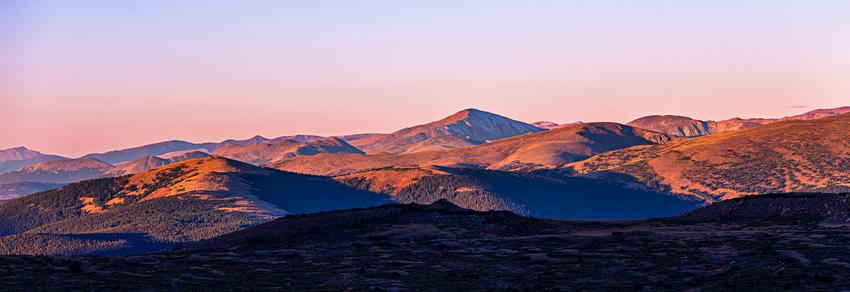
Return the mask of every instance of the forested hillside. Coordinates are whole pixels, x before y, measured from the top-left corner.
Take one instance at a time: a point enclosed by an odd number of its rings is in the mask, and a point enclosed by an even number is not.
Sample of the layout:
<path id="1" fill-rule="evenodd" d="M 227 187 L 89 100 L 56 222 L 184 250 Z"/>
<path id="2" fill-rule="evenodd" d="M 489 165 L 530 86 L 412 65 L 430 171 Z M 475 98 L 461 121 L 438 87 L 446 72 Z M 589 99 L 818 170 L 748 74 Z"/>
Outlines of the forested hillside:
<path id="1" fill-rule="evenodd" d="M 532 173 L 525 173 L 483 170 L 447 168 L 437 168 L 442 174 L 425 174 L 411 179 L 411 183 L 394 188 L 372 185 L 378 182 L 375 175 L 365 176 L 349 175 L 340 179 L 345 183 L 361 189 L 378 190 L 382 189 L 400 203 L 431 203 L 441 199 L 445 199 L 464 208 L 479 210 L 508 210 L 516 213 L 535 217 L 569 219 L 608 219 L 643 218 L 673 216 L 700 206 L 703 202 L 683 197 L 634 189 L 593 179 L 570 177 L 556 177 Z M 389 168 L 378 171 L 387 172 L 386 176 L 397 176 L 401 174 L 398 169 Z"/>
<path id="2" fill-rule="evenodd" d="M 353 189 L 326 177 L 303 175 L 255 167 L 248 164 L 217 157 L 190 160 L 167 165 L 140 174 L 90 180 L 69 184 L 59 189 L 37 193 L 0 204 L 0 254 L 74 254 L 87 253 L 110 254 L 126 254 L 159 250 L 173 245 L 192 242 L 242 229 L 283 215 L 371 206 L 387 202 L 386 196 Z"/>

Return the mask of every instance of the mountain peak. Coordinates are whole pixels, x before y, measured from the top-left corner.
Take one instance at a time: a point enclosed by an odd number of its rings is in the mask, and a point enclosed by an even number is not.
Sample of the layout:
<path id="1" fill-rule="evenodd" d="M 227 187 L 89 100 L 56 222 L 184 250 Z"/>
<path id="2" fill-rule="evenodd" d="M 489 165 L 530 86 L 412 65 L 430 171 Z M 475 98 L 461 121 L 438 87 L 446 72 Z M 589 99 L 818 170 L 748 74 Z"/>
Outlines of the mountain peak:
<path id="1" fill-rule="evenodd" d="M 367 152 L 377 153 L 381 152 L 390 153 L 408 153 L 466 146 L 477 145 L 500 139 L 533 132 L 537 132 L 545 130 L 535 126 L 492 113 L 472 108 L 468 108 L 442 119 L 429 123 L 403 129 L 371 141 L 356 146 Z"/>
<path id="2" fill-rule="evenodd" d="M 23 160 L 33 158 L 42 155 L 40 152 L 32 150 L 22 146 L 18 146 L 20 147 L 16 147 L 0 150 L 0 162 L 15 160 Z"/>
<path id="3" fill-rule="evenodd" d="M 467 108 L 465 109 L 460 111 L 460 113 L 473 114 L 493 114 L 488 112 L 474 108 Z"/>
<path id="4" fill-rule="evenodd" d="M 449 116 L 434 123 L 451 123 L 467 119 L 478 116 L 500 116 L 495 114 L 473 108 L 467 108 Z"/>
<path id="5" fill-rule="evenodd" d="M 716 131 L 716 123 L 712 121 L 703 121 L 684 116 L 676 115 L 651 115 L 636 119 L 626 124 L 627 125 L 640 128 L 658 132 L 677 137 L 692 137 L 708 135 Z"/>
<path id="6" fill-rule="evenodd" d="M 486 112 L 475 108 L 467 108 L 457 112 L 460 113 L 479 113 Z"/>

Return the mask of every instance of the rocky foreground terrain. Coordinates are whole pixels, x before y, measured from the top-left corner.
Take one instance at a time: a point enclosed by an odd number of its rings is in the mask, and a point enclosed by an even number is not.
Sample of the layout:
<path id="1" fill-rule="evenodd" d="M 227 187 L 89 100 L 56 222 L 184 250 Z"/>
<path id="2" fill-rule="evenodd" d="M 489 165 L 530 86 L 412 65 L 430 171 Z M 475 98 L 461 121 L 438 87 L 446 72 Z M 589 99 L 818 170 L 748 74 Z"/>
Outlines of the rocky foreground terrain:
<path id="1" fill-rule="evenodd" d="M 442 200 L 430 205 L 389 205 L 378 207 L 292 216 L 167 252 L 140 256 L 112 257 L 0 256 L 0 276 L 4 289 L 107 290 L 193 290 L 204 288 L 219 290 L 364 290 L 368 289 L 457 290 L 511 289 L 534 290 L 554 288 L 568 290 L 677 290 L 685 288 L 778 290 L 830 290 L 850 287 L 850 226 L 845 224 L 846 217 L 834 214 L 848 211 L 850 195 L 767 195 L 721 202 L 675 218 L 621 222 L 576 222 L 534 219 L 503 211 L 480 212 L 462 209 Z M 763 211 L 764 216 L 751 215 Z"/>

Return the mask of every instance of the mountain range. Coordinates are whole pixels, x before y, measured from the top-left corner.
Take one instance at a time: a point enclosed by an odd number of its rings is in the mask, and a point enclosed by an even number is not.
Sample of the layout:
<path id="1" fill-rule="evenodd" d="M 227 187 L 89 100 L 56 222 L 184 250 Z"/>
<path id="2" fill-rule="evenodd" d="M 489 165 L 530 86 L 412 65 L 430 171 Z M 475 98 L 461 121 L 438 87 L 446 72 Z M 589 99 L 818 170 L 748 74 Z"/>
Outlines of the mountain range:
<path id="1" fill-rule="evenodd" d="M 525 173 L 445 168 L 436 169 L 435 175 L 420 178 L 415 182 L 394 192 L 374 193 L 369 181 L 359 180 L 355 177 L 337 178 L 299 174 L 264 168 L 221 157 L 206 157 L 171 163 L 133 175 L 82 181 L 7 201 L 0 207 L 0 253 L 53 254 L 99 254 L 114 255 L 155 251 L 179 244 L 207 239 L 289 214 L 297 214 L 371 206 L 392 202 L 425 203 L 447 199 L 477 210 L 503 210 L 534 217 L 581 219 L 616 218 L 638 218 L 676 215 L 699 206 L 700 202 L 686 198 L 632 189 L 583 178 L 554 178 Z"/>
<path id="2" fill-rule="evenodd" d="M 225 157 L 230 157 L 251 163 L 258 164 L 285 159 L 299 155 L 312 155 L 320 153 L 364 153 L 340 139 L 301 135 L 274 139 L 254 138 L 240 141 L 230 140 L 223 142 L 224 146 L 216 146 L 211 155 L 208 148 L 192 148 L 196 145 L 187 142 L 173 141 L 106 153 L 101 155 L 87 155 L 82 158 L 72 159 L 34 154 L 34 158 L 19 160 L 13 160 L 23 163 L 42 158 L 47 161 L 32 164 L 17 170 L 0 174 L 0 200 L 13 198 L 77 181 L 105 177 L 113 177 L 141 172 L 171 163 L 213 155 Z M 121 160 L 133 157 L 133 159 L 113 165 L 100 160 L 95 157 L 103 158 L 112 161 Z M 136 157 L 141 154 L 165 152 L 158 156 L 146 155 Z M 190 148 L 186 150 L 174 150 L 182 148 Z"/>
<path id="3" fill-rule="evenodd" d="M 22 147 L 0 151 L 0 184 L 17 183 L 29 183 L 30 188 L 5 188 L 0 195 L 6 198 L 24 195 L 20 191 L 39 190 L 36 183 L 59 184 L 84 179 L 135 173 L 175 161 L 171 157 L 179 157 L 188 153 L 209 153 L 261 165 L 300 172 L 327 175 L 335 175 L 379 167 L 406 165 L 437 165 L 512 170 L 525 170 L 530 168 L 574 162 L 602 152 L 650 143 L 662 143 L 678 137 L 693 137 L 744 128 L 751 128 L 783 120 L 809 120 L 832 116 L 850 111 L 850 106 L 832 109 L 816 110 L 798 115 L 775 119 L 732 119 L 719 122 L 695 120 L 687 117 L 669 116 L 648 116 L 618 127 L 627 131 L 620 134 L 613 124 L 581 122 L 563 125 L 550 122 L 536 122 L 539 127 L 475 109 L 467 109 L 435 122 L 403 129 L 390 134 L 356 134 L 331 138 L 313 135 L 283 136 L 271 139 L 259 136 L 243 140 L 227 140 L 217 143 L 193 143 L 176 140 L 157 143 L 126 149 L 86 155 L 82 158 L 94 158 L 112 166 L 101 165 L 100 170 L 83 167 L 74 170 L 62 169 L 73 163 L 90 164 L 91 160 L 81 159 L 76 160 L 52 155 L 47 155 Z M 630 127 L 663 133 L 670 137 L 639 138 L 646 133 L 629 134 Z M 41 162 L 65 160 L 58 164 L 41 164 L 36 167 L 42 171 L 29 171 L 21 169 Z M 306 156 L 326 153 L 339 155 L 321 155 L 310 158 L 289 159 L 298 156 Z M 15 174 L 2 175 L 16 169 Z M 556 131 L 564 128 L 572 129 L 568 131 Z M 525 134 L 544 133 L 537 136 Z"/>
<path id="4" fill-rule="evenodd" d="M 719 121 L 704 121 L 682 116 L 672 115 L 654 115 L 643 117 L 627 123 L 628 125 L 667 134 L 676 137 L 696 137 L 729 131 L 753 128 L 764 125 L 781 121 L 796 120 L 811 120 L 840 115 L 846 113 L 850 112 L 850 106 L 831 109 L 820 109 L 797 115 L 780 118 L 752 118 L 746 119 L 736 118 Z"/>
<path id="5" fill-rule="evenodd" d="M 584 123 L 552 130 L 530 133 L 479 145 L 399 154 L 389 154 L 385 153 L 360 155 L 344 154 L 325 154 L 306 157 L 299 157 L 268 164 L 269 167 L 290 171 L 323 175 L 336 175 L 383 167 L 410 165 L 429 165 L 514 170 L 544 165 L 561 164 L 586 158 L 602 152 L 631 146 L 664 143 L 671 139 L 666 135 L 614 123 Z"/>
<path id="6" fill-rule="evenodd" d="M 0 184 L 23 182 L 32 182 L 55 183 L 64 184 L 93 178 L 102 177 L 114 167 L 102 161 L 92 158 L 79 158 L 77 159 L 68 159 L 54 160 L 37 163 L 12 172 L 0 174 Z"/>
<path id="7" fill-rule="evenodd" d="M 447 142 L 436 142 L 437 148 L 451 148 L 453 143 L 468 145 L 475 145 L 520 134 L 564 127 L 583 123 L 579 122 L 560 124 L 548 121 L 540 121 L 528 124 L 476 109 L 466 109 L 440 120 L 431 123 L 406 128 L 390 134 L 368 133 L 336 136 L 340 139 L 349 142 L 360 149 L 370 153 L 377 152 L 402 153 L 407 151 L 380 148 L 411 148 L 414 152 L 422 146 L 433 145 L 425 140 L 439 140 L 443 137 L 450 137 Z M 812 120 L 850 112 L 850 106 L 837 108 L 813 110 L 802 114 L 780 118 L 733 118 L 717 122 L 698 120 L 688 117 L 669 115 L 652 115 L 640 118 L 626 124 L 627 125 L 667 134 L 671 136 L 696 136 L 754 127 L 779 121 L 792 120 Z M 234 145 L 244 146 L 288 140 L 303 142 L 313 142 L 329 138 L 316 135 L 295 135 L 266 138 L 258 135 L 244 140 L 229 139 L 219 142 L 194 143 L 178 140 L 165 141 L 131 148 L 98 153 L 87 154 L 79 158 L 93 158 L 114 165 L 145 156 L 156 156 L 167 158 L 172 153 L 197 151 L 212 152 L 225 146 Z M 46 160 L 64 159 L 64 157 L 45 154 L 23 147 L 0 150 L 0 173 L 6 172 Z M 702 124 L 692 128 L 703 132 L 690 133 L 689 124 Z M 40 157 L 44 160 L 32 162 L 22 162 Z M 14 161 L 19 167 L 5 165 Z M 468 139 L 465 143 L 458 140 Z"/>
<path id="8" fill-rule="evenodd" d="M 25 147 L 16 147 L 3 150 L 0 150 L 0 174 L 15 170 L 38 163 L 47 161 L 65 159 L 64 157 L 53 155 L 43 154 L 37 151 L 32 150 Z"/>
<path id="9" fill-rule="evenodd" d="M 559 219 L 631 219 L 673 216 L 707 205 L 744 196 L 772 193 L 805 192 L 837 193 L 850 191 L 850 131 L 850 106 L 776 119 L 738 119 L 715 122 L 672 116 L 648 116 L 626 124 L 596 122 L 559 125 L 552 122 L 529 124 L 477 109 L 466 109 L 443 119 L 385 134 L 358 134 L 336 137 L 300 135 L 269 139 L 259 136 L 243 140 L 227 140 L 217 143 L 193 143 L 175 140 L 74 158 L 57 157 L 21 147 L 0 151 L 0 165 L 24 165 L 0 176 L 0 251 L 7 253 L 66 254 L 92 253 L 117 254 L 151 251 L 214 237 L 287 215 L 378 205 L 390 202 L 425 204 L 444 199 L 460 207 L 479 211 L 502 210 L 528 216 Z"/>

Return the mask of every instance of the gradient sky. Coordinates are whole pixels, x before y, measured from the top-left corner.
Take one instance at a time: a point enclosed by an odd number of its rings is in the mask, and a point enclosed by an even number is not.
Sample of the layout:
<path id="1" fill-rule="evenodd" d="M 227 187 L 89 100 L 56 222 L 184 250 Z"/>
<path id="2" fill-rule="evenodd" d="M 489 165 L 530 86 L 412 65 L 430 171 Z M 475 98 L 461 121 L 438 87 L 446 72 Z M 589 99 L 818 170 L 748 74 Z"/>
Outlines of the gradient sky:
<path id="1" fill-rule="evenodd" d="M 316 1 L 18 1 L 0 0 L 0 148 L 23 145 L 43 152 L 74 156 L 172 139 L 200 142 L 263 135 L 269 137 L 299 133 L 334 135 L 362 132 L 387 132 L 440 118 L 471 106 L 526 121 L 628 121 L 647 114 L 681 114 L 703 119 L 785 116 L 813 109 L 850 105 L 850 1 Z"/>

